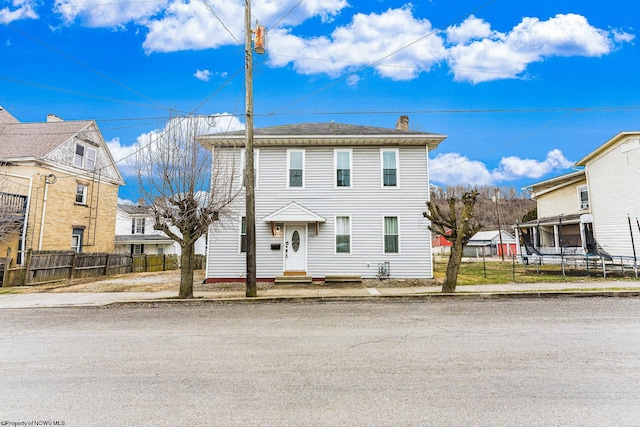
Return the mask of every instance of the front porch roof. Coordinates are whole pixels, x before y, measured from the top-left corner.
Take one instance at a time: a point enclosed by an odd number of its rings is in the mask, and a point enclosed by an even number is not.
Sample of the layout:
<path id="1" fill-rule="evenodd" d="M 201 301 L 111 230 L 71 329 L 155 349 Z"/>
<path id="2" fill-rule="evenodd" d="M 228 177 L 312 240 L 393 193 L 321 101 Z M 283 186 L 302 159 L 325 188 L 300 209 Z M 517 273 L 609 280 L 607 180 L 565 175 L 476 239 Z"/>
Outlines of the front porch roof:
<path id="1" fill-rule="evenodd" d="M 325 218 L 300 205 L 295 202 L 292 202 L 287 205 L 268 215 L 262 219 L 264 222 L 277 223 L 275 222 L 284 223 L 290 223 L 294 222 L 305 223 L 309 223 L 313 222 L 318 223 L 322 223 L 327 222 Z"/>
<path id="2" fill-rule="evenodd" d="M 560 218 L 563 225 L 574 224 L 579 224 L 581 221 L 581 214 L 569 214 L 571 215 L 566 215 L 542 218 L 525 222 L 518 224 L 518 228 L 529 228 L 534 227 L 539 225 L 543 226 L 560 225 Z"/>

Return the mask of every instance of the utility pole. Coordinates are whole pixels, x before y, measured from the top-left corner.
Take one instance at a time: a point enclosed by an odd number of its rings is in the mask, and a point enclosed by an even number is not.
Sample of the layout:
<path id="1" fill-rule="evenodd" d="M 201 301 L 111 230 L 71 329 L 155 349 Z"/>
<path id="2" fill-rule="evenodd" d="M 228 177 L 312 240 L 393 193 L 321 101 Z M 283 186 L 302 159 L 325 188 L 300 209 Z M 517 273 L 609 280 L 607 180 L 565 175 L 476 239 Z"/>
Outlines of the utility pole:
<path id="1" fill-rule="evenodd" d="M 246 110 L 246 131 L 245 140 L 246 144 L 245 167 L 246 215 L 246 297 L 257 297 L 256 271 L 256 253 L 255 230 L 254 157 L 253 141 L 254 137 L 253 110 L 252 49 L 251 6 L 250 0 L 245 0 L 245 86 L 246 94 L 245 98 Z"/>
<path id="2" fill-rule="evenodd" d="M 499 238 L 500 250 L 502 261 L 506 260 L 505 259 L 504 254 L 504 249 L 501 230 L 500 216 L 499 199 L 500 190 L 496 188 L 496 192 L 493 198 L 494 198 L 496 205 L 498 221 L 498 228 Z"/>

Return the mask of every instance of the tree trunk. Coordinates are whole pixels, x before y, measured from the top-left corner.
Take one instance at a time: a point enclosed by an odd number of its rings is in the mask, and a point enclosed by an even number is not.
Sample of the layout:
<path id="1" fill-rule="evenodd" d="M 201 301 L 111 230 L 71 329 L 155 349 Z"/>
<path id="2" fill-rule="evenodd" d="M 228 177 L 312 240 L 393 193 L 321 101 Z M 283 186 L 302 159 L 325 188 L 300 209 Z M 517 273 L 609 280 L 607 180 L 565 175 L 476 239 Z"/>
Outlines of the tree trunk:
<path id="1" fill-rule="evenodd" d="M 451 247 L 449 259 L 447 266 L 446 273 L 442 289 L 442 293 L 454 293 L 456 288 L 457 280 L 462 258 L 464 246 L 459 242 L 455 241 Z"/>
<path id="2" fill-rule="evenodd" d="M 193 298 L 193 285 L 194 263 L 194 245 L 193 244 L 182 247 L 181 260 L 181 272 L 180 281 L 179 298 Z"/>

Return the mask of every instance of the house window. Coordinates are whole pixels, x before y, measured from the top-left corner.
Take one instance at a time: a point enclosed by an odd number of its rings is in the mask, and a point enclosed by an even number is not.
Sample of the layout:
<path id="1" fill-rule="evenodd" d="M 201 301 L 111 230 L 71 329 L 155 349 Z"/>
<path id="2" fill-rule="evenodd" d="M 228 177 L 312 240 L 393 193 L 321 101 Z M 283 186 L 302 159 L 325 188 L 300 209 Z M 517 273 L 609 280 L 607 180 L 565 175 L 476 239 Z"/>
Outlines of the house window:
<path id="1" fill-rule="evenodd" d="M 75 149 L 75 153 L 73 162 L 74 166 L 91 170 L 95 169 L 96 159 L 96 150 L 90 147 L 86 147 L 82 144 L 76 143 Z"/>
<path id="2" fill-rule="evenodd" d="M 346 216 L 336 217 L 335 236 L 335 243 L 336 253 L 350 253 L 350 238 L 351 232 L 350 221 L 350 217 Z"/>
<path id="3" fill-rule="evenodd" d="M 84 229 L 80 228 L 74 228 L 72 232 L 71 249 L 73 251 L 78 252 L 82 252 L 83 238 Z"/>
<path id="4" fill-rule="evenodd" d="M 399 253 L 399 246 L 398 223 L 398 217 L 384 217 L 384 253 Z"/>
<path id="5" fill-rule="evenodd" d="M 87 203 L 87 198 L 88 186 L 83 184 L 77 184 L 76 191 L 75 203 L 77 204 L 86 205 Z"/>
<path id="6" fill-rule="evenodd" d="M 258 188 L 258 170 L 259 150 L 255 149 L 254 152 L 254 188 Z M 242 178 L 243 186 L 247 185 L 246 184 L 246 149 L 242 149 L 241 154 L 242 174 Z"/>
<path id="7" fill-rule="evenodd" d="M 398 150 L 393 150 L 381 150 L 381 157 L 382 179 L 383 187 L 397 187 L 398 159 Z"/>
<path id="8" fill-rule="evenodd" d="M 145 234 L 145 218 L 133 218 L 132 221 L 132 233 L 130 234 Z"/>
<path id="9" fill-rule="evenodd" d="M 352 151 L 350 150 L 335 150 L 335 161 L 336 179 L 335 183 L 336 187 L 351 187 Z"/>
<path id="10" fill-rule="evenodd" d="M 287 166 L 288 172 L 288 188 L 304 188 L 304 160 L 305 154 L 304 150 L 288 150 Z"/>
<path id="11" fill-rule="evenodd" d="M 583 210 L 584 209 L 588 209 L 589 207 L 589 203 L 588 188 L 585 186 L 578 188 L 579 200 L 579 209 Z"/>
<path id="12" fill-rule="evenodd" d="M 144 253 L 144 245 L 140 244 L 135 244 L 131 245 L 131 253 L 134 255 L 139 255 Z"/>
<path id="13" fill-rule="evenodd" d="M 240 238 L 240 252 L 242 253 L 246 253 L 247 249 L 246 227 L 246 217 L 242 217 L 241 219 Z"/>

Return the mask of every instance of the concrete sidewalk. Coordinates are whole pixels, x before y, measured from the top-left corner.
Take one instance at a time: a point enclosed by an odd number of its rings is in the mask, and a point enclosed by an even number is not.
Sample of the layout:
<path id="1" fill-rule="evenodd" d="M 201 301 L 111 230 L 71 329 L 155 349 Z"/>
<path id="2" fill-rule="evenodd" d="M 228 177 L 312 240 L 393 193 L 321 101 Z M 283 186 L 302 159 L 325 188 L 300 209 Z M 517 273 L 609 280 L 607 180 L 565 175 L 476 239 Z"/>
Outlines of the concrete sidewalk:
<path id="1" fill-rule="evenodd" d="M 245 298 L 245 291 L 227 291 L 195 292 L 196 302 L 256 302 L 338 300 L 403 300 L 439 297 L 471 297 L 480 298 L 578 296 L 640 296 L 640 280 L 629 281 L 544 283 L 492 285 L 476 285 L 458 286 L 455 294 L 442 294 L 440 286 L 380 288 L 367 288 L 357 284 L 350 286 L 322 286 L 274 287 L 268 290 L 258 290 L 258 298 Z M 88 307 L 104 306 L 121 303 L 150 302 L 173 302 L 186 301 L 178 299 L 176 291 L 160 291 L 156 292 L 83 292 L 53 293 L 0 294 L 0 309 L 19 308 Z"/>

